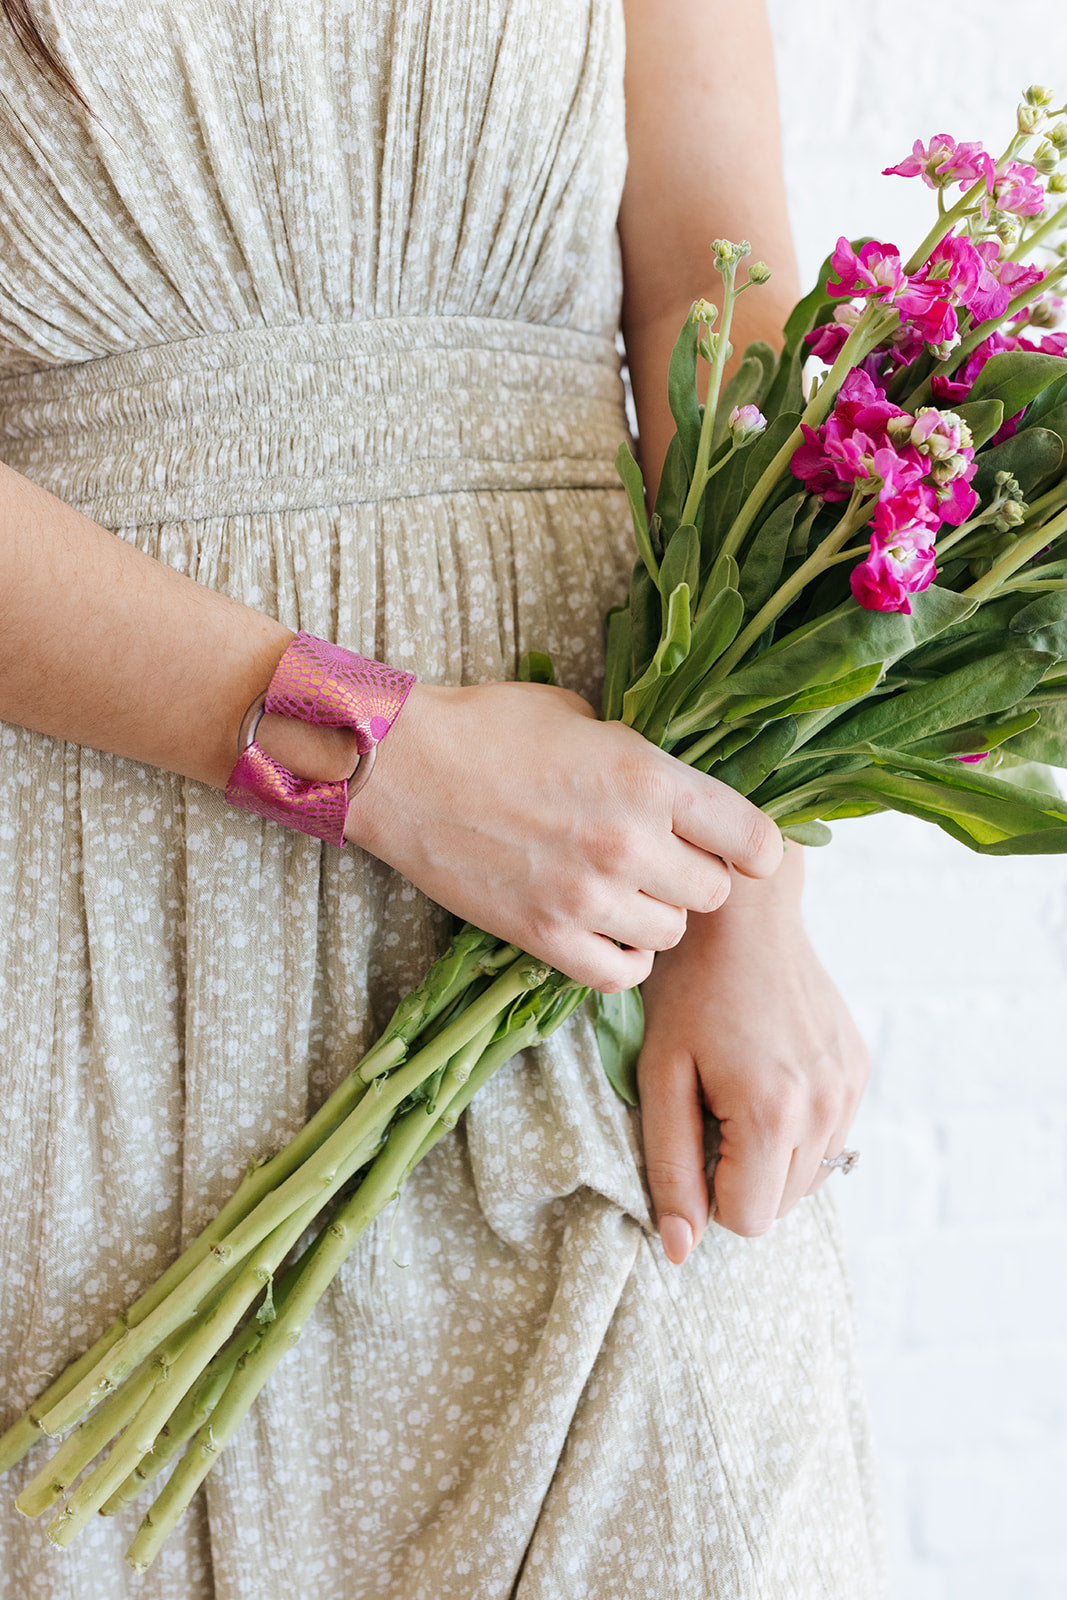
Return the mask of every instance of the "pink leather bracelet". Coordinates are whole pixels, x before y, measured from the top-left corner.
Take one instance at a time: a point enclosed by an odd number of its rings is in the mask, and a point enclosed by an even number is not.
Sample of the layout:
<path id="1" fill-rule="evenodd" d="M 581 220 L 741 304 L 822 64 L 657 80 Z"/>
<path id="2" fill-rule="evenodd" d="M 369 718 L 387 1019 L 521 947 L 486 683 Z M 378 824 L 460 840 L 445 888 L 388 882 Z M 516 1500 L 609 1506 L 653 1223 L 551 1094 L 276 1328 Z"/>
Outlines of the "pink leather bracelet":
<path id="1" fill-rule="evenodd" d="M 377 746 L 391 728 L 415 680 L 413 675 L 363 657 L 312 635 L 298 632 L 283 654 L 264 694 L 253 702 L 241 723 L 238 760 L 228 780 L 224 796 L 230 804 L 341 847 L 345 845 L 344 826 L 351 798 L 369 777 Z M 264 713 L 274 713 L 319 726 L 353 728 L 360 758 L 350 779 L 337 781 L 300 779 L 267 754 L 255 740 L 259 722 Z"/>

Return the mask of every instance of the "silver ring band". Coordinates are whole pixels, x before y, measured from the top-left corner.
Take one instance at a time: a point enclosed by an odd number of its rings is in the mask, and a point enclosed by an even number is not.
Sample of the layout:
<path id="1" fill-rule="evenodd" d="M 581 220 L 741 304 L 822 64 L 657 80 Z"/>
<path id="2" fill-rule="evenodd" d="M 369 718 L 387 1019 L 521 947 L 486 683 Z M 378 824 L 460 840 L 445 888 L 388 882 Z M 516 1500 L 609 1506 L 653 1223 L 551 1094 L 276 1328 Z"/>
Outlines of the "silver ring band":
<path id="1" fill-rule="evenodd" d="M 851 1172 L 860 1159 L 860 1152 L 855 1149 L 844 1149 L 832 1158 L 823 1157 L 821 1165 L 832 1170 L 839 1170 L 844 1174 Z"/>

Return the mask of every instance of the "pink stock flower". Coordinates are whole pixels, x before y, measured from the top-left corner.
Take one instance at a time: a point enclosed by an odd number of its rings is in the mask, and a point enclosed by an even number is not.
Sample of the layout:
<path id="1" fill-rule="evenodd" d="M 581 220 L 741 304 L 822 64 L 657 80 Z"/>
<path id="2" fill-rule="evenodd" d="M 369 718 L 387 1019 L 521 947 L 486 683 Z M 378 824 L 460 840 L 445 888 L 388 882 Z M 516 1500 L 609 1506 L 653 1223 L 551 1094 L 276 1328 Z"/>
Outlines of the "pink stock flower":
<path id="1" fill-rule="evenodd" d="M 893 472 L 895 484 L 919 480 L 926 467 L 917 451 L 902 454 L 894 448 L 886 430 L 890 420 L 905 413 L 888 399 L 867 372 L 853 368 L 842 383 L 834 409 L 819 431 L 803 426 L 805 443 L 794 453 L 791 464 L 793 474 L 805 482 L 809 490 L 832 502 L 847 499 L 856 481 Z"/>
<path id="2" fill-rule="evenodd" d="M 850 573 L 850 585 L 853 596 L 863 608 L 877 611 L 911 613 L 909 596 L 927 588 L 936 576 L 936 562 L 931 533 L 923 527 L 908 531 L 872 532 L 869 556 Z"/>
<path id="3" fill-rule="evenodd" d="M 992 159 L 978 142 L 956 142 L 948 134 L 939 134 L 932 137 L 928 148 L 917 139 L 912 148 L 912 155 L 897 165 L 883 170 L 884 175 L 921 176 L 925 184 L 933 190 L 954 182 L 969 184 L 984 178 L 988 188 L 992 181 L 994 169 Z"/>
<path id="4" fill-rule="evenodd" d="M 1033 166 L 1017 162 L 1010 162 L 997 170 L 991 186 L 991 204 L 1002 211 L 1021 216 L 1039 215 L 1044 209 L 1045 193 L 1036 170 Z M 991 205 L 987 202 L 986 209 L 987 215 Z"/>
<path id="5" fill-rule="evenodd" d="M 968 299 L 967 304 L 977 323 L 998 319 L 1003 316 L 1013 296 L 1043 280 L 1045 273 L 1035 265 L 1009 261 L 1002 258 L 1000 242 L 996 240 L 983 240 L 974 247 L 981 259 L 982 267 L 977 286 Z"/>
<path id="6" fill-rule="evenodd" d="M 885 542 L 899 536 L 923 545 L 932 544 L 940 519 L 930 505 L 928 497 L 921 486 L 911 486 L 886 498 L 880 498 L 871 521 L 873 536 Z"/>
<path id="7" fill-rule="evenodd" d="M 827 292 L 834 297 L 859 295 L 868 298 L 875 297 L 891 300 L 906 281 L 898 248 L 871 240 L 864 244 L 857 255 L 846 237 L 840 236 L 830 262 L 839 279 L 839 284 L 828 279 Z"/>

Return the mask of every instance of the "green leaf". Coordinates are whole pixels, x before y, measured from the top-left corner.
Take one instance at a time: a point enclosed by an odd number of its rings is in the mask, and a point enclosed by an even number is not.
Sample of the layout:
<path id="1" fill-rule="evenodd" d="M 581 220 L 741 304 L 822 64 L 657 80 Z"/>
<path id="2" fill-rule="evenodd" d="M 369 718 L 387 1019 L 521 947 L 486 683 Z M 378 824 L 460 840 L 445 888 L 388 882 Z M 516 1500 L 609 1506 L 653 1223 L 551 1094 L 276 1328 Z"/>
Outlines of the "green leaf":
<path id="1" fill-rule="evenodd" d="M 631 726 L 636 726 L 643 710 L 655 702 L 648 698 L 650 690 L 654 690 L 660 680 L 673 674 L 685 659 L 690 647 L 690 591 L 685 583 L 678 585 L 669 597 L 667 614 L 662 637 L 651 662 L 644 673 L 626 692 L 623 699 L 623 721 Z"/>
<path id="2" fill-rule="evenodd" d="M 786 717 L 767 724 L 758 735 L 729 758 L 721 761 L 715 766 L 714 776 L 741 794 L 748 796 L 774 772 L 794 748 L 798 732 L 796 718 Z"/>
<path id="3" fill-rule="evenodd" d="M 643 673 L 654 653 L 660 637 L 662 610 L 659 592 L 647 569 L 642 563 L 637 563 L 632 576 L 629 597 L 631 644 L 630 682 Z"/>
<path id="4" fill-rule="evenodd" d="M 798 823 L 785 826 L 781 831 L 785 838 L 802 845 L 812 847 L 820 847 L 832 842 L 832 831 L 818 820 L 805 823 Z"/>
<path id="5" fill-rule="evenodd" d="M 1044 411 L 1039 418 L 1032 419 L 1029 410 L 1022 426 L 1025 429 L 1039 424 L 1043 430 L 1054 433 L 1067 451 L 1067 404 L 1063 404 L 1057 408 Z"/>
<path id="6" fill-rule="evenodd" d="M 623 697 L 630 677 L 631 640 L 630 633 L 630 614 L 628 605 L 611 608 L 607 615 L 607 638 L 605 652 L 605 671 L 602 701 L 602 715 L 604 720 L 617 720 L 621 717 Z"/>
<path id="7" fill-rule="evenodd" d="M 1035 397 L 1028 408 L 1023 425 L 1044 424 L 1044 418 L 1067 404 L 1067 373 L 1044 388 L 1040 394 Z"/>
<path id="8" fill-rule="evenodd" d="M 554 685 L 556 681 L 553 663 L 549 655 L 542 652 L 531 651 L 526 653 L 520 661 L 518 671 L 518 681 Z"/>
<path id="9" fill-rule="evenodd" d="M 762 709 L 774 716 L 793 714 L 798 716 L 848 703 L 866 696 L 881 682 L 884 669 L 881 662 L 874 662 L 829 683 L 820 684 L 780 703 Z"/>
<path id="10" fill-rule="evenodd" d="M 1067 687 L 1058 691 L 1039 692 L 1027 698 L 1026 707 L 1039 713 L 1040 720 L 1036 725 L 1014 736 L 1004 746 L 1004 750 L 1013 755 L 1067 769 Z"/>
<path id="11" fill-rule="evenodd" d="M 641 470 L 630 450 L 628 443 L 624 441 L 619 447 L 615 460 L 615 466 L 627 495 L 638 550 L 653 580 L 658 576 L 658 566 L 651 544 L 645 503 L 645 489 Z"/>
<path id="12" fill-rule="evenodd" d="M 618 1096 L 630 1106 L 638 1105 L 637 1066 L 644 1035 L 644 1015 L 640 989 L 634 988 L 619 993 L 595 995 L 594 1028 L 602 1065 L 609 1082 Z"/>
<path id="13" fill-rule="evenodd" d="M 1039 720 L 1039 712 L 1035 709 L 1023 711 L 1010 711 L 993 718 L 973 722 L 909 743 L 905 747 L 907 752 L 935 760 L 984 753 L 997 747 L 1013 736 L 1034 726 Z"/>
<path id="14" fill-rule="evenodd" d="M 1003 402 L 1005 417 L 1014 417 L 1050 385 L 1067 375 L 1067 359 L 1032 351 L 1017 350 L 997 353 L 985 364 L 972 386 L 968 398 L 969 403 L 985 399 L 996 399 Z"/>
<path id="15" fill-rule="evenodd" d="M 865 743 L 889 744 L 896 748 L 1013 707 L 1037 684 L 1055 657 L 1023 647 L 998 653 L 914 688 L 879 700 L 847 714 L 805 746 L 805 753 L 813 756 L 824 746 L 844 750 Z"/>
<path id="16" fill-rule="evenodd" d="M 781 503 L 760 524 L 745 553 L 740 572 L 740 591 L 748 613 L 755 614 L 773 594 L 780 580 L 795 520 L 806 499 L 806 492 L 800 491 Z"/>
<path id="17" fill-rule="evenodd" d="M 766 430 L 745 454 L 744 489 L 745 498 L 749 494 L 779 451 L 800 423 L 800 414 L 791 412 L 782 414 L 769 423 Z M 789 475 L 789 482 L 794 485 L 797 480 Z"/>
<path id="18" fill-rule="evenodd" d="M 1017 635 L 1025 635 L 1029 648 L 1049 651 L 1059 657 L 1067 656 L 1067 591 L 1054 591 L 1042 595 L 1022 606 L 1012 617 L 1008 625 L 1009 631 Z"/>
<path id="19" fill-rule="evenodd" d="M 697 360 L 700 329 L 692 318 L 695 301 L 674 345 L 668 368 L 668 399 L 682 453 L 691 479 L 696 464 L 702 421 L 697 386 Z"/>
<path id="20" fill-rule="evenodd" d="M 722 589 L 704 611 L 698 614 L 692 629 L 688 658 L 673 677 L 667 702 L 659 706 L 654 718 L 646 716 L 640 730 L 655 743 L 661 744 L 670 719 L 700 685 L 709 670 L 734 640 L 743 621 L 744 605 L 736 589 Z"/>
<path id="21" fill-rule="evenodd" d="M 713 563 L 704 584 L 698 606 L 698 618 L 723 589 L 738 589 L 739 570 L 736 562 L 732 556 L 725 554 L 720 554 Z"/>
<path id="22" fill-rule="evenodd" d="M 669 443 L 662 471 L 654 510 L 661 520 L 667 538 L 677 526 L 688 492 L 691 475 L 687 467 L 684 452 L 679 438 L 676 433 Z"/>
<path id="23" fill-rule="evenodd" d="M 889 664 L 976 609 L 976 601 L 934 585 L 912 597 L 912 613 L 880 613 L 867 610 L 850 601 L 778 642 L 750 663 L 708 688 L 708 704 L 729 704 L 742 695 L 746 704 L 758 700 L 765 705 L 813 686 L 832 682 L 875 662 Z"/>
<path id="24" fill-rule="evenodd" d="M 666 600 L 681 583 L 686 583 L 691 595 L 695 594 L 699 578 L 700 544 L 697 529 L 691 524 L 684 524 L 678 527 L 667 543 L 660 571 L 658 586 L 661 594 Z"/>
<path id="25" fill-rule="evenodd" d="M 965 402 L 954 407 L 955 412 L 966 424 L 971 431 L 974 448 L 978 449 L 987 442 L 1001 427 L 1004 419 L 1004 408 L 1003 401 L 996 399 Z"/>
<path id="26" fill-rule="evenodd" d="M 998 472 L 1009 471 L 1016 477 L 1024 496 L 1032 496 L 1036 488 L 1058 469 L 1063 459 L 1064 447 L 1057 434 L 1040 427 L 1025 428 L 996 446 L 981 452 L 977 458 L 977 468 L 971 484 L 983 504 L 988 503 L 996 492 L 995 477 Z"/>

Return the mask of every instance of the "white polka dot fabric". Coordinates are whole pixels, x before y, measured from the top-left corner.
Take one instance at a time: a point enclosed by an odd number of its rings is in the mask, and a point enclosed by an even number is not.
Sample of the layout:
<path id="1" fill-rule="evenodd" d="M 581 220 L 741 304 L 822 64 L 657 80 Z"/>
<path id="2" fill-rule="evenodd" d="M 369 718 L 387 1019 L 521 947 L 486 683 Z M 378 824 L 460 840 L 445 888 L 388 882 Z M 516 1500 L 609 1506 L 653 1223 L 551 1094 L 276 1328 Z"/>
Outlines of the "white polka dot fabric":
<path id="1" fill-rule="evenodd" d="M 172 566 L 286 621 L 438 682 L 510 678 L 526 649 L 550 651 L 562 682 L 597 696 L 603 611 L 624 592 L 630 560 L 625 505 L 611 463 L 625 426 L 615 345 L 620 277 L 614 223 L 624 166 L 621 7 L 610 0 L 155 0 L 50 0 L 35 7 L 94 110 L 86 121 L 56 97 L 4 33 L 0 43 L 0 456 Z M 0 1485 L 0 1593 L 15 1600 L 365 1600 L 867 1600 L 882 1593 L 868 1445 L 837 1237 L 828 1198 L 806 1202 L 761 1241 L 743 1241 L 715 1228 L 683 1270 L 666 1265 L 650 1223 L 636 1121 L 602 1080 L 588 1016 L 580 1015 L 543 1050 L 505 1067 L 361 1244 L 145 1581 L 121 1560 L 141 1510 L 98 1522 L 65 1554 L 12 1507 L 41 1450 Z M 380 863 L 256 821 L 202 786 L 10 727 L 0 727 L 0 1423 L 6 1423 L 206 1221 L 253 1158 L 278 1146 L 325 1096 L 447 939 L 448 919 Z"/>

